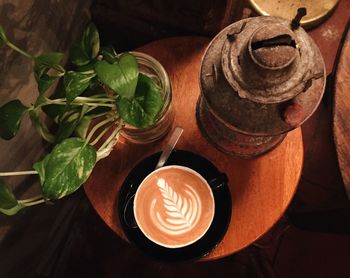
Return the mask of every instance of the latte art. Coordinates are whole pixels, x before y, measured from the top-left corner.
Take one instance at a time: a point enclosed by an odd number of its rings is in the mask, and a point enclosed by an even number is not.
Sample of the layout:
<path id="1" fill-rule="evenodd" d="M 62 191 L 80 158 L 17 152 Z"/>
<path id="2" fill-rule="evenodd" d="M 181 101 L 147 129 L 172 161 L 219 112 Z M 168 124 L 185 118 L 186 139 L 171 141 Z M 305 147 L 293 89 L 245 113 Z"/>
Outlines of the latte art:
<path id="1" fill-rule="evenodd" d="M 190 244 L 201 238 L 209 228 L 213 219 L 215 210 L 213 194 L 205 179 L 196 172 L 191 169 L 180 166 L 166 166 L 155 171 L 145 178 L 137 190 L 134 200 L 134 213 L 137 224 L 140 229 L 147 238 L 159 245 L 170 248 L 179 248 Z"/>
<path id="2" fill-rule="evenodd" d="M 152 200 L 151 211 L 150 212 L 154 225 L 158 226 L 159 229 L 168 234 L 177 235 L 185 233 L 192 229 L 196 225 L 199 220 L 201 213 L 202 208 L 200 199 L 196 192 L 187 184 L 183 185 L 187 188 L 183 191 L 187 194 L 183 196 L 174 191 L 172 187 L 163 179 L 158 179 L 157 184 L 162 194 L 164 209 L 166 214 L 166 218 L 164 220 L 160 213 L 155 210 L 156 199 Z"/>

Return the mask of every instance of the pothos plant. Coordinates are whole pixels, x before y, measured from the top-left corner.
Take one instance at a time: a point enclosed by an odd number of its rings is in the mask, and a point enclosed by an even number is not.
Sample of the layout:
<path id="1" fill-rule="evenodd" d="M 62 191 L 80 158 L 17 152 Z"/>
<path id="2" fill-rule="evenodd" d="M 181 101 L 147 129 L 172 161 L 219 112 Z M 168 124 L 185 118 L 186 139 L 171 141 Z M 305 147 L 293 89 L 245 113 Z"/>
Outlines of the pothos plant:
<path id="1" fill-rule="evenodd" d="M 9 215 L 13 215 L 23 208 L 61 198 L 76 191 L 87 179 L 91 173 L 97 161 L 108 156 L 117 141 L 121 129 L 125 123 L 132 125 L 138 128 L 145 128 L 154 124 L 163 105 L 163 99 L 159 86 L 148 76 L 139 72 L 137 60 L 131 53 L 125 53 L 117 54 L 112 47 L 100 47 L 99 33 L 92 22 L 84 31 L 80 41 L 72 45 L 70 52 L 69 71 L 62 66 L 64 54 L 55 52 L 42 54 L 34 57 L 11 42 L 0 24 L 0 47 L 8 47 L 26 57 L 33 65 L 33 70 L 38 89 L 36 101 L 28 107 L 18 99 L 7 102 L 0 107 L 0 137 L 8 141 L 15 136 L 20 127 L 21 119 L 28 114 L 34 127 L 44 139 L 53 145 L 52 151 L 41 160 L 33 165 L 33 170 L 17 172 L 0 172 L 0 177 L 8 176 L 37 174 L 40 178 L 41 194 L 30 199 L 18 200 L 4 180 L 0 178 L 0 212 Z M 47 91 L 57 81 L 57 88 L 51 96 L 47 96 Z M 53 133 L 52 125 L 48 126 L 45 117 L 49 117 L 56 127 Z"/>

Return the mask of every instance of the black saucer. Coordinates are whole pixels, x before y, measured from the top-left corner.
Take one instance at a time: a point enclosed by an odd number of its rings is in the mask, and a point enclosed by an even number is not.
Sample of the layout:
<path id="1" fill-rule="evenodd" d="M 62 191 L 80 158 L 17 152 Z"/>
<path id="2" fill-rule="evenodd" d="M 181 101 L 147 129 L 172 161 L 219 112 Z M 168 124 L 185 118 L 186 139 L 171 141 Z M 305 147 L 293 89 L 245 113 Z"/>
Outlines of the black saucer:
<path id="1" fill-rule="evenodd" d="M 207 255 L 222 239 L 228 227 L 231 216 L 231 198 L 227 183 L 227 178 L 225 174 L 219 172 L 217 168 L 208 160 L 198 155 L 191 152 L 180 150 L 175 150 L 171 155 L 165 165 L 179 165 L 191 168 L 201 174 L 207 180 L 213 191 L 215 202 L 215 212 L 213 221 L 209 229 L 201 239 L 190 245 L 185 247 L 172 249 L 163 247 L 156 244 L 146 238 L 136 224 L 133 213 L 133 198 L 139 185 L 148 174 L 153 171 L 160 156 L 160 153 L 153 154 L 142 161 L 134 167 L 126 178 L 120 191 L 118 207 L 120 222 L 129 240 L 145 253 L 160 260 L 167 261 L 181 261 L 195 259 Z"/>

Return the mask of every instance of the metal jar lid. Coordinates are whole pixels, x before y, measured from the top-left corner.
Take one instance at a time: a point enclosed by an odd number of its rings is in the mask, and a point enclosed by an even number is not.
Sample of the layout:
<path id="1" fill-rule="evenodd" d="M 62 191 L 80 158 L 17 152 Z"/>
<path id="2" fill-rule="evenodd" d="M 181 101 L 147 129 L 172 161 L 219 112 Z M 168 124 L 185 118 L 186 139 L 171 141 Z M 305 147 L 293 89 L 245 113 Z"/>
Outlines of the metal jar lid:
<path id="1" fill-rule="evenodd" d="M 293 0 L 268 0 L 270 1 L 262 0 L 250 0 L 250 4 L 258 14 L 268 16 L 279 16 L 288 19 L 292 20 L 295 15 L 295 10 L 300 7 L 305 7 L 308 12 L 306 16 L 302 18 L 301 22 L 301 26 L 305 28 L 311 28 L 317 25 L 327 19 L 336 6 L 339 0 L 301 0 L 297 1 Z"/>

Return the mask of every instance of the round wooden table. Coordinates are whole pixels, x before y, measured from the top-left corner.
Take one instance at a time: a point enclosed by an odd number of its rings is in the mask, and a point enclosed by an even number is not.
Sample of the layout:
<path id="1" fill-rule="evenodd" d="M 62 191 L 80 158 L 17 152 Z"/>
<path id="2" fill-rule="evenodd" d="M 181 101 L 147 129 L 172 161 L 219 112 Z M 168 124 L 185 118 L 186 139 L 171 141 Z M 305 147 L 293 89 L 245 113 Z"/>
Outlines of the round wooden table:
<path id="1" fill-rule="evenodd" d="M 156 58 L 166 69 L 172 82 L 173 90 L 173 102 L 175 110 L 175 125 L 183 127 L 184 132 L 177 145 L 177 149 L 189 150 L 205 157 L 214 163 L 221 172 L 225 172 L 228 176 L 232 200 L 232 216 L 228 230 L 222 241 L 205 259 L 215 259 L 227 256 L 249 245 L 269 230 L 285 211 L 295 192 L 301 174 L 303 157 L 303 147 L 301 129 L 299 128 L 289 133 L 281 144 L 274 150 L 261 157 L 253 159 L 243 159 L 230 157 L 222 153 L 209 144 L 202 135 L 197 126 L 195 114 L 195 108 L 199 93 L 199 69 L 202 56 L 209 42 L 208 38 L 194 37 L 180 37 L 156 41 L 138 49 Z M 110 156 L 99 162 L 85 185 L 85 192 L 96 211 L 110 228 L 126 241 L 126 237 L 120 225 L 117 210 L 118 193 L 123 182 L 128 173 L 139 161 L 153 153 L 160 151 L 166 139 L 159 142 L 146 145 L 140 145 L 122 141 L 118 144 Z"/>

